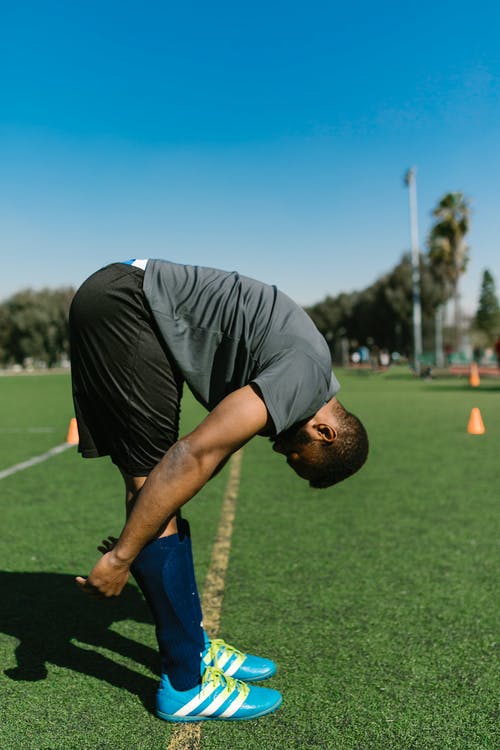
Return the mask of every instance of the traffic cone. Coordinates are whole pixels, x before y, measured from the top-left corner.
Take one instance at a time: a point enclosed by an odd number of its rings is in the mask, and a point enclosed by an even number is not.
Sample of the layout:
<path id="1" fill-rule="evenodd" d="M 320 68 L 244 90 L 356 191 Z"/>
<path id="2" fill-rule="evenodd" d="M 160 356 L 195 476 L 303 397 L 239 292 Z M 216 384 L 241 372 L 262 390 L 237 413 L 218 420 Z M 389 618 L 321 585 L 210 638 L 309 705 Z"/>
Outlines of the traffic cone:
<path id="1" fill-rule="evenodd" d="M 480 384 L 480 378 L 479 373 L 478 366 L 476 362 L 472 362 L 470 368 L 469 381 L 470 387 L 478 387 Z"/>
<path id="2" fill-rule="evenodd" d="M 71 418 L 67 435 L 66 440 L 67 444 L 76 445 L 79 443 L 79 438 L 78 427 L 76 418 Z"/>
<path id="3" fill-rule="evenodd" d="M 477 435 L 485 433 L 485 427 L 481 415 L 479 408 L 474 407 L 471 411 L 467 429 L 468 433 Z"/>

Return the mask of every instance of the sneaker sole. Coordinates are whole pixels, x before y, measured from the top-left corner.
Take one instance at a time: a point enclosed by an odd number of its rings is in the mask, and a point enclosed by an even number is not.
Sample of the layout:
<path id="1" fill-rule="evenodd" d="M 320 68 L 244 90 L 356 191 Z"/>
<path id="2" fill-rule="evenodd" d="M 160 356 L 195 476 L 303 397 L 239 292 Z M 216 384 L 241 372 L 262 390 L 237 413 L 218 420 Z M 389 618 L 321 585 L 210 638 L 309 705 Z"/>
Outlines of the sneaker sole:
<path id="1" fill-rule="evenodd" d="M 182 716 L 170 715 L 157 710 L 156 713 L 157 717 L 163 720 L 176 723 L 199 722 L 208 720 L 233 721 L 240 721 L 256 719 L 275 712 L 282 705 L 282 699 L 279 702 L 270 708 L 264 710 L 251 716 L 232 716 L 228 717 L 216 716 Z"/>

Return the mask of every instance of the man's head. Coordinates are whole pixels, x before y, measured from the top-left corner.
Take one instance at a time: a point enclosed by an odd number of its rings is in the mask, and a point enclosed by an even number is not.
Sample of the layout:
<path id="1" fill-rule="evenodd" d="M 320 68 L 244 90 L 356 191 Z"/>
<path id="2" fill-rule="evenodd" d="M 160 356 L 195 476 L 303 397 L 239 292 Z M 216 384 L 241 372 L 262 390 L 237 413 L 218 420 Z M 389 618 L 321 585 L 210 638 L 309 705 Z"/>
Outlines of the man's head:
<path id="1" fill-rule="evenodd" d="M 359 470 L 366 460 L 368 453 L 368 439 L 366 431 L 359 419 L 344 408 L 337 399 L 333 398 L 328 402 L 307 422 L 296 425 L 281 433 L 273 441 L 273 450 L 286 456 L 287 462 L 299 476 L 308 480 L 312 487 L 323 488 L 331 486 L 347 478 Z"/>

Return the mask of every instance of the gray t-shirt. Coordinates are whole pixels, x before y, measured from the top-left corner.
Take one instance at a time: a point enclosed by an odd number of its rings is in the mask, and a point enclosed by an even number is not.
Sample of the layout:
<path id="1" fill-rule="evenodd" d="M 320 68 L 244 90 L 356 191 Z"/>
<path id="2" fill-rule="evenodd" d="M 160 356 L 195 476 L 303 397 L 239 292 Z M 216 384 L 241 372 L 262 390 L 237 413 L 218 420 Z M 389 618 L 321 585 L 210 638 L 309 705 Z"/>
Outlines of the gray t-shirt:
<path id="1" fill-rule="evenodd" d="M 332 372 L 330 354 L 327 344 L 306 313 L 293 301 L 274 287 L 238 274 L 209 268 L 177 264 L 162 260 L 149 260 L 145 268 L 144 293 L 167 348 L 196 398 L 210 411 L 227 395 L 246 384 L 255 383 L 261 393 L 277 433 L 311 416 L 338 391 L 339 385 Z"/>

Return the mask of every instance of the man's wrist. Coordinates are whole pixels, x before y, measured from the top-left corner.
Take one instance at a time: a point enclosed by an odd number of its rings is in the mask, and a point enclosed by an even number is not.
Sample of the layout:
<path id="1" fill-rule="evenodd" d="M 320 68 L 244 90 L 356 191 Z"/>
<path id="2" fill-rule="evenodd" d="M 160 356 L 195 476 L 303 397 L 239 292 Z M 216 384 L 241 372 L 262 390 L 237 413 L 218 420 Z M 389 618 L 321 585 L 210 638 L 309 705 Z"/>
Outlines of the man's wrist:
<path id="1" fill-rule="evenodd" d="M 118 541 L 116 546 L 111 550 L 110 555 L 111 555 L 113 564 L 125 568 L 130 568 L 135 557 L 127 554 Z"/>

